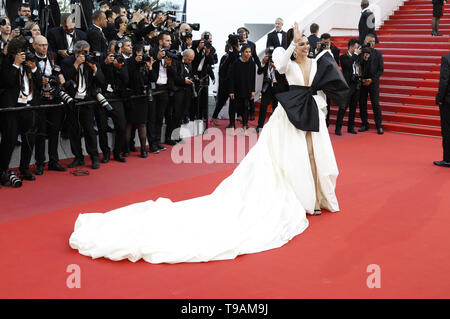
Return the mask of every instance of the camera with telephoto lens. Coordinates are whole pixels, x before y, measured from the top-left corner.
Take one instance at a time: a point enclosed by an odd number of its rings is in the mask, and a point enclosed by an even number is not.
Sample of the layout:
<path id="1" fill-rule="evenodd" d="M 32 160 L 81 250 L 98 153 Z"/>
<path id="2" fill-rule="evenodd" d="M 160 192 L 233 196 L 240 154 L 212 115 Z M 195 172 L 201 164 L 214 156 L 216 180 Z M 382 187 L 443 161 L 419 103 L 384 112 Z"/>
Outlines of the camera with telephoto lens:
<path id="1" fill-rule="evenodd" d="M 239 44 L 241 36 L 241 34 L 237 34 L 233 33 L 234 34 L 229 34 L 228 38 L 228 42 L 231 47 L 237 47 Z"/>
<path id="2" fill-rule="evenodd" d="M 320 45 L 318 50 L 321 51 L 327 49 L 328 45 L 329 44 L 323 41 L 322 41 L 318 43 L 320 44 Z"/>
<path id="3" fill-rule="evenodd" d="M 194 23 L 196 24 L 188 24 L 191 28 L 193 31 L 199 31 L 200 29 L 200 24 L 198 23 Z"/>
<path id="4" fill-rule="evenodd" d="M 193 36 L 192 33 L 186 30 L 186 31 L 181 32 L 180 37 L 182 41 L 186 41 L 187 38 L 191 38 L 192 40 Z"/>
<path id="5" fill-rule="evenodd" d="M 48 83 L 50 88 L 49 91 L 53 96 L 57 96 L 58 97 L 62 100 L 64 104 L 71 105 L 75 105 L 75 101 L 69 94 L 68 95 L 60 84 L 58 78 L 59 72 L 55 71 L 56 67 L 55 65 L 55 68 L 52 73 L 52 75 L 48 77 Z M 67 87 L 69 84 L 70 86 L 70 82 L 66 82 Z"/>
<path id="6" fill-rule="evenodd" d="M 147 96 L 147 101 L 149 102 L 153 102 L 153 95 L 152 93 L 156 86 L 154 82 L 151 82 L 149 87 L 147 85 L 144 87 L 146 96 Z"/>
<path id="7" fill-rule="evenodd" d="M 96 52 L 93 52 L 85 53 L 85 61 L 90 63 L 92 64 L 98 61 L 98 60 L 102 53 L 94 51 Z"/>
<path id="8" fill-rule="evenodd" d="M 113 109 L 113 108 L 106 99 L 101 93 L 101 89 L 97 89 L 97 91 L 96 98 L 99 103 L 102 107 L 105 107 L 108 111 L 112 111 Z"/>
<path id="9" fill-rule="evenodd" d="M 18 177 L 14 171 L 9 171 L 7 176 L 9 180 L 11 185 L 16 188 L 18 188 L 22 186 L 22 182 L 20 178 Z"/>
<path id="10" fill-rule="evenodd" d="M 163 48 L 161 51 L 165 52 L 165 56 L 169 58 L 176 59 L 180 59 L 181 57 L 181 53 L 174 49 L 170 50 L 172 49 L 167 48 Z"/>

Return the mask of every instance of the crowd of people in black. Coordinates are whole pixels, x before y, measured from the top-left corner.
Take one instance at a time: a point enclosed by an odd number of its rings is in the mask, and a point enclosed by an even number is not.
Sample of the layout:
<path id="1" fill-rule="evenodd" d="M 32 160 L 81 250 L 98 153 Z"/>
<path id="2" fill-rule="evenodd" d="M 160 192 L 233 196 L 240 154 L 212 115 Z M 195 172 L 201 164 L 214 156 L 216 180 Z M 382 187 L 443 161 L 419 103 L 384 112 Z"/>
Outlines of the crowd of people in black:
<path id="1" fill-rule="evenodd" d="M 163 144 L 172 146 L 182 142 L 179 132 L 181 124 L 198 119 L 208 122 L 208 86 L 216 81 L 213 69 L 218 60 L 211 32 L 203 32 L 198 40 L 193 40 L 193 32 L 200 29 L 199 24 L 179 23 L 174 12 L 153 12 L 148 9 L 131 12 L 121 1 L 100 1 L 96 11 L 92 1 L 82 1 L 82 13 L 59 13 L 59 7 L 50 0 L 50 8 L 33 11 L 29 3 L 22 3 L 17 9 L 17 14 L 8 11 L 8 16 L 0 17 L 0 68 L 3 76 L 0 81 L 0 180 L 2 185 L 21 186 L 21 179 L 35 180 L 35 175 L 43 175 L 46 160 L 45 147 L 48 138 L 48 170 L 67 171 L 58 161 L 58 144 L 61 135 L 68 137 L 74 158 L 68 168 L 85 166 L 82 144 L 82 136 L 94 170 L 100 168 L 100 163 L 108 163 L 111 158 L 124 163 L 131 152 L 137 152 L 134 142 L 137 133 L 140 144 L 140 157 L 147 158 L 149 153 L 156 154 L 167 149 Z M 249 30 L 243 27 L 228 36 L 218 72 L 218 91 L 215 108 L 210 124 L 219 126 L 218 115 L 229 99 L 229 129 L 234 129 L 238 118 L 247 134 L 249 121 L 255 120 L 256 74 L 262 75 L 261 104 L 256 132 L 260 132 L 264 126 L 268 105 L 278 106 L 276 95 L 289 89 L 285 76 L 277 71 L 272 59 L 272 53 L 278 46 L 285 47 L 293 35 L 293 30 L 283 31 L 283 20 L 279 17 L 275 22 L 275 30 L 268 34 L 266 51 L 262 61 L 258 56 L 255 43 L 248 40 Z M 318 38 L 319 26 L 313 23 L 310 28 L 310 57 L 315 58 L 322 50 L 329 50 L 342 70 L 351 90 L 347 107 L 339 109 L 335 133 L 340 135 L 346 108 L 350 108 L 348 132 L 356 134 L 354 120 L 357 105 L 359 101 L 363 126 L 360 131 L 368 130 L 367 111 L 367 98 L 370 94 L 379 135 L 383 133 L 378 98 L 378 80 L 383 70 L 382 54 L 374 48 L 377 36 L 367 33 L 363 43 L 353 38 L 348 43 L 348 52 L 340 56 L 338 48 L 332 43 L 330 34 L 324 33 Z M 20 177 L 8 167 L 20 133 L 21 139 Z M 113 121 L 114 142 L 112 150 L 108 144 L 109 118 Z M 32 12 L 47 12 L 45 23 L 33 16 Z M 31 173 L 30 164 L 34 149 L 37 169 Z M 166 123 L 165 136 L 161 137 L 163 124 Z M 103 152 L 101 160 L 98 148 Z M 40 106 L 34 110 L 29 106 Z"/>

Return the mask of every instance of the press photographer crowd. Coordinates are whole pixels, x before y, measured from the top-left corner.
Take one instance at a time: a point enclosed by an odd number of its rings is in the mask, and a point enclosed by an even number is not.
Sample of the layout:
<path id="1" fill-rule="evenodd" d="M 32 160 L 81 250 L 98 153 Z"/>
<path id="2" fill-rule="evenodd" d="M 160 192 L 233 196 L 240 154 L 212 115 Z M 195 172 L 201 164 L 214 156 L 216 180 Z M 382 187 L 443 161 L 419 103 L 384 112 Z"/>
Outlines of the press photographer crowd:
<path id="1" fill-rule="evenodd" d="M 68 170 L 59 163 L 58 146 L 61 138 L 68 138 L 74 159 L 67 168 L 77 168 L 85 165 L 82 144 L 82 136 L 94 170 L 112 160 L 125 163 L 131 152 L 138 152 L 134 143 L 136 132 L 140 143 L 140 157 L 145 158 L 183 141 L 179 134 L 179 126 L 192 120 L 202 120 L 217 127 L 220 111 L 229 99 L 229 129 L 234 130 L 237 118 L 241 122 L 245 133 L 249 128 L 249 122 L 255 119 L 256 74 L 263 75 L 260 110 L 256 132 L 261 132 L 266 118 L 268 105 L 277 106 L 276 94 L 289 89 L 285 76 L 277 71 L 272 59 L 273 50 L 280 46 L 287 48 L 293 38 L 293 31 L 282 32 L 283 20 L 278 18 L 275 23 L 275 30 L 268 35 L 266 52 L 261 61 L 258 56 L 255 43 L 248 40 L 249 30 L 243 27 L 230 34 L 225 44 L 225 52 L 218 66 L 218 90 L 213 117 L 208 122 L 208 86 L 215 83 L 214 66 L 219 62 L 212 34 L 207 31 L 200 33 L 200 24 L 179 22 L 175 13 L 132 8 L 122 1 L 72 1 L 74 12 L 62 13 L 56 0 L 44 1 L 20 2 L 14 9 L 6 3 L 5 15 L 0 18 L 0 71 L 2 76 L 0 80 L 0 181 L 3 186 L 21 187 L 23 180 L 34 181 L 37 175 L 43 175 L 48 156 L 48 170 L 63 172 Z M 362 40 L 350 39 L 347 52 L 340 56 L 339 49 L 332 44 L 330 34 L 325 33 L 318 37 L 319 26 L 312 23 L 309 41 L 311 59 L 324 50 L 329 50 L 341 66 L 345 78 L 352 90 L 347 103 L 350 110 L 348 132 L 355 134 L 354 120 L 357 103 L 360 103 L 363 126 L 360 131 L 368 130 L 367 113 L 367 98 L 370 93 L 378 131 L 382 135 L 378 80 L 383 70 L 382 54 L 375 49 L 376 35 L 372 33 L 364 34 Z M 21 143 L 19 174 L 9 167 L 20 134 Z M 335 133 L 340 135 L 346 108 L 340 108 Z M 114 140 L 112 150 L 108 145 L 108 132 L 113 132 Z M 31 171 L 30 167 L 33 150 L 35 155 L 35 170 Z M 160 136 L 165 122 L 165 136 Z M 98 145 L 103 153 L 100 159 Z"/>

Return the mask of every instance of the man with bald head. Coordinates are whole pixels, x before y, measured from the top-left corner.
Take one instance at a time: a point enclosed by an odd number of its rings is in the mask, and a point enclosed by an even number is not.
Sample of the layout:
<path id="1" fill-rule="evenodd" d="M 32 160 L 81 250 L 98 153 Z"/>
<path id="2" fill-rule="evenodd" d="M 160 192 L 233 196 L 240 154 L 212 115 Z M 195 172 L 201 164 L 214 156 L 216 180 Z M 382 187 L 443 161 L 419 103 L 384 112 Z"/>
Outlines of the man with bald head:
<path id="1" fill-rule="evenodd" d="M 192 100 L 192 79 L 194 75 L 193 73 L 191 64 L 195 57 L 195 52 L 191 49 L 187 49 L 183 51 L 181 60 L 173 60 L 170 68 L 168 68 L 168 72 L 174 77 L 174 93 L 175 91 L 173 102 L 171 106 L 169 106 L 169 110 L 166 114 L 166 119 L 169 117 L 167 126 L 165 144 L 170 145 L 174 145 L 181 141 L 179 131 L 184 113 L 189 110 Z"/>
<path id="2" fill-rule="evenodd" d="M 49 160 L 48 169 L 56 171 L 66 171 L 66 169 L 59 164 L 58 149 L 58 141 L 64 112 L 62 107 L 45 109 L 36 111 L 37 126 L 37 130 L 35 146 L 36 169 L 35 174 L 41 176 L 44 172 L 44 167 L 46 159 L 45 152 L 45 145 L 46 135 L 48 135 L 48 152 Z M 48 51 L 48 41 L 44 36 L 40 35 L 34 38 L 33 46 L 37 60 L 36 65 L 42 73 L 42 88 L 40 94 L 41 98 L 40 105 L 51 104 L 55 104 L 60 102 L 59 98 L 50 92 L 51 87 L 49 83 L 49 78 L 54 74 L 58 72 L 55 68 L 55 53 Z"/>

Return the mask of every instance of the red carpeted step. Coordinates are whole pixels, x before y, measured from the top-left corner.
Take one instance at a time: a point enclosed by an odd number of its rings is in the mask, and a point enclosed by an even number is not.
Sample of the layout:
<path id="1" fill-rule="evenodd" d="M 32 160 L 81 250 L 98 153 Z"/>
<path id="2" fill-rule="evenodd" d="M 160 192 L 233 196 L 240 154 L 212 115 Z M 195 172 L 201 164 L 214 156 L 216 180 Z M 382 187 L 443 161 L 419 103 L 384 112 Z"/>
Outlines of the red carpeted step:
<path id="1" fill-rule="evenodd" d="M 435 64 L 440 63 L 441 57 L 442 56 L 411 56 L 393 55 L 383 54 L 383 58 L 384 62 L 401 62 L 413 64 L 418 63 L 433 63 Z"/>
<path id="2" fill-rule="evenodd" d="M 380 102 L 398 103 L 415 105 L 424 106 L 436 106 L 434 97 L 427 97 L 415 96 L 396 94 L 385 93 L 381 92 L 380 97 Z"/>
<path id="3" fill-rule="evenodd" d="M 435 97 L 437 92 L 438 91 L 434 88 L 423 88 L 408 86 L 402 86 L 402 82 L 397 85 L 381 85 L 380 88 L 380 92 L 385 93 L 399 94 L 410 95 L 418 96 Z"/>
<path id="4" fill-rule="evenodd" d="M 432 79 L 422 80 L 424 79 L 410 78 L 385 77 L 387 76 L 383 75 L 380 80 L 380 84 L 383 85 L 400 85 L 422 87 L 426 87 L 437 88 L 439 83 L 439 80 Z"/>
<path id="5" fill-rule="evenodd" d="M 392 36 L 378 35 L 377 36 L 380 42 L 380 43 L 385 42 L 409 42 L 407 43 L 414 42 L 421 42 L 419 43 L 428 42 L 436 42 L 449 43 L 450 36 L 444 35 L 439 37 L 435 37 L 430 35 L 408 35 L 398 34 L 393 38 Z M 332 42 L 341 41 L 347 43 L 350 38 L 359 38 L 356 34 L 355 36 L 336 36 L 332 37 Z"/>
<path id="6" fill-rule="evenodd" d="M 418 30 L 404 29 L 400 29 L 402 30 L 397 30 L 393 31 L 389 30 L 378 30 L 377 32 L 377 36 L 378 34 L 382 35 L 386 35 L 394 37 L 399 33 L 406 34 L 411 34 L 430 35 L 431 37 L 431 29 L 422 29 Z"/>
<path id="7" fill-rule="evenodd" d="M 413 63 L 389 62 L 384 62 L 384 65 L 385 69 L 411 70 L 430 71 L 440 71 L 440 65 L 438 64 L 424 63 Z"/>
<path id="8" fill-rule="evenodd" d="M 435 71 L 429 72 L 425 71 L 413 70 L 401 70 L 389 69 L 385 69 L 383 76 L 392 77 L 406 77 L 410 78 L 431 79 L 439 79 L 440 75 L 440 72 Z"/>

